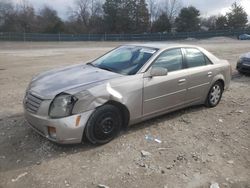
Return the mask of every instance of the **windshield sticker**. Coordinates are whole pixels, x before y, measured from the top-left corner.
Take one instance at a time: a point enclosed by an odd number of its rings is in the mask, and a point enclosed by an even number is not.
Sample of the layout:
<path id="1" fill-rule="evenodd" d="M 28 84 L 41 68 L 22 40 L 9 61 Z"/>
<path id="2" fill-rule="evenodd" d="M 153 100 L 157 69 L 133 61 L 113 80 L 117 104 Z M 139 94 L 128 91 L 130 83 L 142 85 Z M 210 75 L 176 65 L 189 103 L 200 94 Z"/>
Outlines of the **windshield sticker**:
<path id="1" fill-rule="evenodd" d="M 149 49 L 143 48 L 145 49 L 141 49 L 140 52 L 143 53 L 148 53 L 152 54 L 156 52 L 156 50 Z"/>

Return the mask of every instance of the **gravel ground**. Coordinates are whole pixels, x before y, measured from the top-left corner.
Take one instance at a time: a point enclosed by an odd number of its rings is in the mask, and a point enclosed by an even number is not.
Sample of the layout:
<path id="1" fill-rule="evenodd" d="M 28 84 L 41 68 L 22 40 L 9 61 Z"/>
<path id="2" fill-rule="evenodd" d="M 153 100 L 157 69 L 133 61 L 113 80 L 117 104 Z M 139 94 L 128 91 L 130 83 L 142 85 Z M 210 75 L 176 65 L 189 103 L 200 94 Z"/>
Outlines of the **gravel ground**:
<path id="1" fill-rule="evenodd" d="M 106 145 L 97 147 L 86 144 L 63 146 L 52 143 L 43 138 L 31 130 L 24 119 L 22 113 L 22 99 L 26 86 L 33 76 L 40 72 L 54 68 L 82 62 L 96 57 L 121 44 L 117 42 L 84 42 L 46 43 L 0 42 L 0 188 L 11 187 L 36 187 L 40 188 L 47 187 L 108 187 L 112 188 L 123 187 L 155 187 L 170 188 L 174 187 L 197 188 L 209 187 L 213 184 L 218 183 L 219 187 L 250 188 L 250 182 L 250 76 L 240 75 L 234 70 L 234 76 L 229 90 L 224 93 L 221 103 L 216 108 L 210 109 L 201 106 L 196 106 L 171 113 L 142 123 L 131 127 L 128 131 L 122 133 L 118 138 Z M 250 50 L 250 41 L 239 41 L 227 38 L 213 38 L 205 40 L 199 40 L 177 41 L 181 43 L 195 44 L 206 48 L 220 58 L 229 60 L 234 68 L 239 55 Z M 160 139 L 161 143 L 145 138 L 147 137 Z"/>

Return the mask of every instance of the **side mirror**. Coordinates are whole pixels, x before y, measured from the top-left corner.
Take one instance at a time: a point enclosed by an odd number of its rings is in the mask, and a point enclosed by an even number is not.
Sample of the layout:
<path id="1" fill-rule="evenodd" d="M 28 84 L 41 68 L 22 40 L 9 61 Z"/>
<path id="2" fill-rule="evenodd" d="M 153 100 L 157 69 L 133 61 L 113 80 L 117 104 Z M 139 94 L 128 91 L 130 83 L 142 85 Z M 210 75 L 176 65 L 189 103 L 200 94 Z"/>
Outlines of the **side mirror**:
<path id="1" fill-rule="evenodd" d="M 148 75 L 152 77 L 161 76 L 166 76 L 168 74 L 168 70 L 166 68 L 160 67 L 152 67 L 150 70 L 150 75 Z"/>

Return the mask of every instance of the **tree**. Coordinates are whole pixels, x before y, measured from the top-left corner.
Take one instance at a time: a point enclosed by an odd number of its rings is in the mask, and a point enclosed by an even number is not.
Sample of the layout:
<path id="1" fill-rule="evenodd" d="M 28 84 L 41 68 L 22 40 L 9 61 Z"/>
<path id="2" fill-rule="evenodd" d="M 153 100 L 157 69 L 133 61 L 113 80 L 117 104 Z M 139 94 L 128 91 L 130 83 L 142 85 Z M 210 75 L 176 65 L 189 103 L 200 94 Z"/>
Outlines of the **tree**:
<path id="1" fill-rule="evenodd" d="M 106 27 L 105 30 L 108 32 L 112 33 L 116 33 L 118 32 L 118 28 L 117 27 L 119 18 L 118 17 L 118 12 L 119 12 L 122 1 L 123 0 L 106 0 L 103 6 L 104 14 L 104 23 Z"/>
<path id="2" fill-rule="evenodd" d="M 4 1 L 0 1 L 0 31 L 12 31 L 13 29 L 14 24 L 15 26 L 14 20 L 15 16 L 13 15 L 15 14 L 14 7 L 11 1 L 7 1 L 8 0 Z"/>
<path id="3" fill-rule="evenodd" d="M 19 4 L 17 6 L 17 13 L 16 21 L 17 31 L 28 32 L 32 32 L 37 30 L 36 27 L 36 18 L 35 11 L 32 5 L 33 4 L 30 4 L 28 0 L 21 0 Z"/>
<path id="4" fill-rule="evenodd" d="M 164 0 L 164 5 L 162 11 L 163 12 L 167 15 L 171 23 L 173 23 L 176 16 L 177 16 L 181 9 L 182 5 L 181 6 L 181 1 L 179 0 Z"/>
<path id="5" fill-rule="evenodd" d="M 208 28 L 206 29 L 209 30 L 215 30 L 216 28 L 216 26 L 217 16 L 211 16 L 207 18 L 201 18 L 201 29 L 204 28 Z M 203 29 L 205 30 L 207 30 L 205 29 Z"/>
<path id="6" fill-rule="evenodd" d="M 146 32 L 149 24 L 149 14 L 145 0 L 106 0 L 103 6 L 104 14 L 104 23 L 106 27 L 106 32 L 113 33 L 137 33 Z"/>
<path id="7" fill-rule="evenodd" d="M 3 25 L 5 22 L 6 17 L 8 17 L 13 11 L 14 10 L 13 5 L 11 2 L 5 1 L 0 1 L 0 25 Z"/>
<path id="8" fill-rule="evenodd" d="M 223 30 L 228 28 L 228 21 L 226 16 L 220 15 L 222 16 L 219 16 L 216 20 L 216 29 L 219 30 Z"/>
<path id="9" fill-rule="evenodd" d="M 234 28 L 232 29 L 237 29 L 244 28 L 248 22 L 247 15 L 247 14 L 241 5 L 237 4 L 237 2 L 234 2 L 231 7 L 231 10 L 228 14 L 227 12 L 228 22 L 229 27 Z"/>
<path id="10" fill-rule="evenodd" d="M 200 28 L 200 21 L 199 17 L 200 15 L 200 11 L 194 7 L 193 6 L 189 6 L 191 7 L 182 8 L 176 20 L 177 31 L 182 32 L 187 32 L 198 31 Z"/>
<path id="11" fill-rule="evenodd" d="M 175 19 L 181 8 L 181 4 L 180 0 L 160 0 L 162 1 L 158 1 L 158 6 L 160 5 L 162 6 L 158 8 L 157 13 L 155 19 L 152 23 L 151 27 L 155 27 L 150 29 L 154 32 L 159 30 L 160 33 L 164 27 L 167 31 L 171 31 L 172 28 L 174 24 Z M 163 22 L 166 21 L 166 23 Z M 164 20 L 161 20 L 162 19 Z"/>
<path id="12" fill-rule="evenodd" d="M 147 5 L 145 1 L 146 0 L 137 0 L 136 11 L 135 22 L 136 22 L 134 31 L 137 33 L 142 33 L 147 31 L 149 26 L 149 22 L 150 16 L 148 10 Z"/>
<path id="13" fill-rule="evenodd" d="M 171 25 L 170 20 L 166 14 L 164 13 L 162 13 L 157 20 L 153 23 L 152 28 L 152 32 L 170 32 L 171 30 Z"/>
<path id="14" fill-rule="evenodd" d="M 75 2 L 75 6 L 72 12 L 72 16 L 71 14 L 72 20 L 76 20 L 78 23 L 79 24 L 83 26 L 85 30 L 86 29 L 87 31 L 88 25 L 88 24 L 90 16 L 90 12 L 89 8 L 90 0 L 76 0 Z"/>
<path id="15" fill-rule="evenodd" d="M 152 23 L 159 17 L 159 11 L 160 13 L 159 7 L 159 3 L 158 3 L 154 0 L 147 0 L 147 3 L 150 16 L 150 23 L 152 27 Z"/>
<path id="16" fill-rule="evenodd" d="M 119 4 L 118 10 L 116 26 L 118 33 L 133 33 L 134 29 L 136 28 L 135 24 L 136 14 L 136 0 L 122 0 L 120 6 Z"/>
<path id="17" fill-rule="evenodd" d="M 99 31 L 100 29 L 100 22 L 102 19 L 103 12 L 102 9 L 102 1 L 100 0 L 75 0 L 73 8 L 70 9 L 70 16 L 68 20 L 67 25 L 70 25 L 71 28 L 67 30 L 74 32 L 75 33 L 94 33 Z"/>
<path id="18" fill-rule="evenodd" d="M 37 22 L 40 23 L 39 26 L 39 31 L 45 33 L 59 33 L 64 31 L 64 24 L 60 18 L 58 16 L 57 11 L 48 6 L 45 5 L 43 8 L 44 9 L 41 9 L 37 19 Z"/>

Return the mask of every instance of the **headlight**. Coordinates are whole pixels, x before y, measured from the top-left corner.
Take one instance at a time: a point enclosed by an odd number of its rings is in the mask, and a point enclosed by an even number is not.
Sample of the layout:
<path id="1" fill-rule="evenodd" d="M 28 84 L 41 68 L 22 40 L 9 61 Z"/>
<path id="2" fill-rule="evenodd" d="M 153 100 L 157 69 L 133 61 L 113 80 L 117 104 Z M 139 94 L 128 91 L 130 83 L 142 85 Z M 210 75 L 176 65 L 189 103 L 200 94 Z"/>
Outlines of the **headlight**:
<path id="1" fill-rule="evenodd" d="M 55 97 L 50 106 L 49 112 L 49 116 L 53 118 L 58 118 L 65 117 L 71 115 L 72 110 L 74 105 L 77 100 L 77 98 L 73 96 L 68 94 L 63 93 Z"/>

